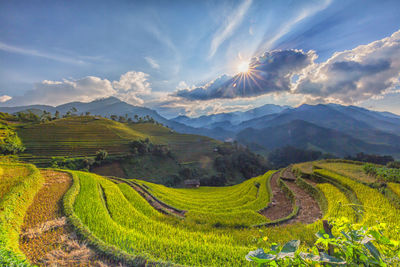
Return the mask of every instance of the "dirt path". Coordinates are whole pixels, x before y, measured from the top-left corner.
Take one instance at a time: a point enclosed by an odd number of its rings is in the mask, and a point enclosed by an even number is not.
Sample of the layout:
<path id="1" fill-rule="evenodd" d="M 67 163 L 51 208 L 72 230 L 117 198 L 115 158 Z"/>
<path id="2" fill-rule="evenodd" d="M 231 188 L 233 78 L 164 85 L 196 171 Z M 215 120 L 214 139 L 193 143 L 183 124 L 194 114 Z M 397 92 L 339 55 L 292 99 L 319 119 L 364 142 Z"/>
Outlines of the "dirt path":
<path id="1" fill-rule="evenodd" d="M 45 184 L 35 196 L 33 204 L 29 207 L 24 219 L 24 223 L 20 237 L 20 247 L 30 262 L 37 265 L 54 266 L 110 266 L 105 261 L 101 261 L 99 257 L 89 248 L 84 243 L 80 242 L 74 233 L 68 225 L 66 219 L 62 213 L 62 198 L 72 184 L 71 176 L 65 173 L 46 170 L 42 170 L 41 173 L 45 179 Z"/>
<path id="2" fill-rule="evenodd" d="M 282 224 L 291 224 L 299 222 L 306 224 L 312 223 L 322 217 L 322 213 L 316 200 L 310 196 L 307 192 L 297 185 L 295 182 L 285 181 L 286 184 L 291 190 L 294 194 L 296 199 L 296 203 L 299 208 L 299 212 L 297 216 Z"/>
<path id="3" fill-rule="evenodd" d="M 296 176 L 294 174 L 291 170 L 291 167 L 286 167 L 288 168 L 285 168 L 282 174 L 282 177 L 281 178 L 285 180 L 291 181 L 295 181 L 296 180 Z"/>
<path id="4" fill-rule="evenodd" d="M 292 212 L 292 205 L 290 201 L 282 191 L 278 184 L 278 180 L 281 173 L 277 172 L 272 175 L 270 182 L 271 190 L 273 195 L 272 198 L 271 202 L 266 208 L 259 212 L 263 215 L 272 221 L 275 220 L 286 217 L 287 216 Z"/>
<path id="5" fill-rule="evenodd" d="M 157 210 L 162 213 L 165 214 L 173 214 L 178 216 L 184 218 L 185 216 L 186 211 L 182 211 L 175 209 L 174 209 L 162 202 L 156 199 L 140 187 L 133 183 L 125 183 L 138 192 L 142 197 L 146 199 L 147 202 Z M 125 181 L 115 180 L 120 182 L 124 182 Z"/>

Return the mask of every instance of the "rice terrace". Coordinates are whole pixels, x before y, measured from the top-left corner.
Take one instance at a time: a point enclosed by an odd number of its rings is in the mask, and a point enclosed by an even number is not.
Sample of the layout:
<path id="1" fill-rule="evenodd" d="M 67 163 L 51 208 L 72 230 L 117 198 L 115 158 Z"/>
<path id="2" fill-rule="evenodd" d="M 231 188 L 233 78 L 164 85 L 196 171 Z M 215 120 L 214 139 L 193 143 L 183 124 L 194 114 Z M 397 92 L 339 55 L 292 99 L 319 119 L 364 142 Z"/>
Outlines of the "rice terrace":
<path id="1" fill-rule="evenodd" d="M 0 266 L 208 266 L 400 266 L 400 54 L 399 1 L 339 1 L 335 0 L 273 1 L 244 0 L 234 1 L 18 1 L 0 2 L 0 25 L 5 25 L 0 37 Z"/>

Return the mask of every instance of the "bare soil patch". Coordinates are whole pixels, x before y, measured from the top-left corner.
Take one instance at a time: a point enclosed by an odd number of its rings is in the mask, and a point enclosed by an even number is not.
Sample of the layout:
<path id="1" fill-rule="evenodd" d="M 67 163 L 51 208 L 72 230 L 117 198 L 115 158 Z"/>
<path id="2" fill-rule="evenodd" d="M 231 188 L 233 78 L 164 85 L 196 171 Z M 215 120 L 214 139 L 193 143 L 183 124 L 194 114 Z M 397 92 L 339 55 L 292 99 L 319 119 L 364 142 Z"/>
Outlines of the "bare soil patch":
<path id="1" fill-rule="evenodd" d="M 127 177 L 123 169 L 121 164 L 118 162 L 114 162 L 100 166 L 93 167 L 91 170 L 91 172 L 104 176 L 111 176 L 120 177 L 124 178 Z"/>
<path id="2" fill-rule="evenodd" d="M 35 196 L 33 204 L 29 207 L 24 219 L 24 223 L 20 237 L 20 247 L 30 262 L 42 266 L 115 266 L 115 264 L 111 264 L 105 259 L 101 258 L 83 242 L 80 242 L 75 234 L 71 229 L 62 213 L 62 198 L 72 184 L 72 180 L 69 174 L 65 173 L 48 170 L 42 170 L 41 173 L 45 179 L 45 184 Z"/>
<path id="3" fill-rule="evenodd" d="M 289 168 L 285 168 L 282 174 L 281 178 L 285 180 L 291 181 L 295 181 L 296 179 L 296 177 L 291 170 L 291 167 L 287 167 Z"/>
<path id="4" fill-rule="evenodd" d="M 291 224 L 299 222 L 306 224 L 312 223 L 322 217 L 322 213 L 316 200 L 310 196 L 307 192 L 300 187 L 294 182 L 286 181 L 287 186 L 291 189 L 295 196 L 297 206 L 299 206 L 299 212 L 297 216 L 282 224 Z"/>
<path id="5" fill-rule="evenodd" d="M 264 209 L 259 212 L 271 221 L 286 217 L 291 213 L 293 209 L 291 201 L 287 197 L 280 188 L 278 184 L 278 180 L 280 176 L 280 172 L 277 172 L 272 175 L 270 182 L 271 190 L 273 195 L 271 201 L 268 206 Z"/>

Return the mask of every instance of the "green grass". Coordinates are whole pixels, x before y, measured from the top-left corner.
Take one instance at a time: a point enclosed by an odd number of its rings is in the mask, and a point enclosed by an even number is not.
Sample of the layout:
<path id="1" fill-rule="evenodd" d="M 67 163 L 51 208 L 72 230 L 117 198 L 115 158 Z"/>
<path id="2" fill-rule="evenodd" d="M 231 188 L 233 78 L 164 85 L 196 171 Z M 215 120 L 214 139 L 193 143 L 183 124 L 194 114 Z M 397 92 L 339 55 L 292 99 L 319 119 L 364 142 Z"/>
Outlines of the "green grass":
<path id="1" fill-rule="evenodd" d="M 336 218 L 345 217 L 356 223 L 356 218 L 354 210 L 351 207 L 351 203 L 345 195 L 341 191 L 331 184 L 327 183 L 323 183 L 316 186 L 322 191 L 326 198 L 328 203 L 328 211 L 324 216 L 326 219 L 331 218 Z"/>
<path id="2" fill-rule="evenodd" d="M 400 184 L 398 183 L 388 183 L 388 187 L 399 197 L 400 197 Z"/>
<path id="3" fill-rule="evenodd" d="M 0 249 L 9 258 L 1 259 L 0 257 L 0 265 L 5 264 L 6 260 L 17 261 L 22 258 L 23 259 L 22 253 L 19 248 L 19 235 L 25 214 L 35 195 L 44 184 L 44 180 L 40 173 L 33 165 L 13 163 L 0 163 L 1 173 L 0 179 L 2 196 L 0 199 Z"/>
<path id="4" fill-rule="evenodd" d="M 60 119 L 49 122 L 37 124 L 26 124 L 15 127 L 17 132 L 26 148 L 25 152 L 20 157 L 25 160 L 34 163 L 45 164 L 52 157 L 58 156 L 73 157 L 77 157 L 94 156 L 99 149 L 103 149 L 107 150 L 110 156 L 126 155 L 130 153 L 130 142 L 134 140 L 141 140 L 149 138 L 152 143 L 159 144 L 168 145 L 172 152 L 176 157 L 178 162 L 184 164 L 188 162 L 192 162 L 197 166 L 211 170 L 217 153 L 214 152 L 214 148 L 222 142 L 203 136 L 177 133 L 163 126 L 150 123 L 132 124 L 134 123 L 121 123 L 103 118 L 96 118 L 92 116 L 79 116 Z M 154 170 L 157 165 L 157 162 L 153 160 L 149 163 Z M 129 172 L 135 172 L 129 168 L 129 161 L 123 167 Z"/>
<path id="5" fill-rule="evenodd" d="M 232 226 L 237 227 L 250 226 L 267 222 L 266 218 L 257 212 L 266 207 L 270 199 L 268 187 L 268 179 L 273 172 L 271 171 L 263 175 L 250 179 L 238 185 L 225 187 L 203 187 L 192 189 L 179 189 L 169 188 L 162 185 L 154 184 L 147 182 L 135 181 L 146 185 L 151 193 L 164 202 L 179 209 L 188 211 L 186 215 L 187 220 L 201 224 L 208 224 L 222 226 Z M 259 185 L 259 189 L 256 185 Z"/>
<path id="6" fill-rule="evenodd" d="M 111 154 L 121 154 L 129 152 L 129 147 L 128 145 L 131 140 L 147 138 L 147 136 L 130 128 L 123 124 L 106 119 L 94 119 L 94 117 L 72 117 L 39 124 L 27 125 L 22 128 L 17 129 L 20 136 L 27 149 L 26 153 L 41 157 L 64 156 L 91 156 L 95 155 L 96 151 L 100 149 L 105 149 Z"/>
<path id="7" fill-rule="evenodd" d="M 74 208 L 76 214 L 95 236 L 107 243 L 115 246 L 129 253 L 157 261 L 170 261 L 187 265 L 206 266 L 220 266 L 226 264 L 232 266 L 240 265 L 244 266 L 248 265 L 243 256 L 253 246 L 238 246 L 233 237 L 220 233 L 189 231 L 154 219 L 153 216 L 149 216 L 149 204 L 143 201 L 137 202 L 140 197 L 135 191 L 126 188 L 136 206 L 132 205 L 121 191 L 119 186 L 99 176 L 87 173 L 75 172 L 80 181 L 80 191 L 75 201 Z M 141 212 L 146 208 L 148 212 Z"/>
<path id="8" fill-rule="evenodd" d="M 314 171 L 318 174 L 329 177 L 352 189 L 362 204 L 364 210 L 362 222 L 361 223 L 368 225 L 374 225 L 380 222 L 384 222 L 390 225 L 395 225 L 399 222 L 400 218 L 400 212 L 395 206 L 391 204 L 389 200 L 376 190 L 369 187 L 344 176 L 335 173 L 328 170 L 319 169 Z M 400 233 L 390 233 L 393 237 L 398 238 L 400 237 Z"/>
<path id="9" fill-rule="evenodd" d="M 349 163 L 337 162 L 326 162 L 322 161 L 320 162 L 316 162 L 315 165 L 324 169 L 332 171 L 344 176 L 346 176 L 358 181 L 369 183 L 371 183 L 375 182 L 375 178 L 365 173 L 363 169 L 363 165 L 358 165 Z"/>

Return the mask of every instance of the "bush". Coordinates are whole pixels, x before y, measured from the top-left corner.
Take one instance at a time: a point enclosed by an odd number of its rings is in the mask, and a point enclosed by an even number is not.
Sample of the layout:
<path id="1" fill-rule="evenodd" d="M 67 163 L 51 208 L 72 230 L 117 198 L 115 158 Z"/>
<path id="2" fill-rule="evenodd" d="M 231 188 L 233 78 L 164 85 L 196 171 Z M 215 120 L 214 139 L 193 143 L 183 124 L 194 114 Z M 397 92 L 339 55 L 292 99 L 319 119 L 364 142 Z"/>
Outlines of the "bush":
<path id="1" fill-rule="evenodd" d="M 52 157 L 51 161 L 50 162 L 50 166 L 53 168 L 57 168 L 73 170 L 85 170 L 85 171 L 89 170 L 91 166 L 96 162 L 93 158 L 74 158 L 56 157 Z"/>
<path id="2" fill-rule="evenodd" d="M 387 225 L 381 224 L 374 227 L 356 226 L 352 224 L 346 219 L 342 219 L 332 222 L 331 226 L 325 220 L 324 227 L 316 235 L 318 238 L 313 247 L 307 249 L 307 252 L 299 252 L 300 240 L 294 240 L 290 241 L 283 246 L 272 243 L 268 252 L 261 249 L 249 252 L 245 259 L 256 263 L 260 266 L 316 266 L 320 264 L 355 266 L 394 266 L 400 264 L 399 255 L 400 249 L 399 242 L 385 237 L 381 232 Z"/>
<path id="3" fill-rule="evenodd" d="M 102 150 L 98 150 L 96 153 L 96 160 L 98 161 L 105 160 L 107 158 L 108 154 L 109 153 L 105 150 L 101 149 Z"/>
<path id="4" fill-rule="evenodd" d="M 16 154 L 24 151 L 25 147 L 23 146 L 22 142 L 18 136 L 17 133 L 9 129 L 5 129 L 4 131 L 5 137 L 1 140 L 0 141 L 0 153 L 5 154 Z"/>
<path id="5" fill-rule="evenodd" d="M 388 163 L 387 163 L 386 167 L 391 168 L 393 168 L 400 169 L 400 161 L 392 161 Z"/>

